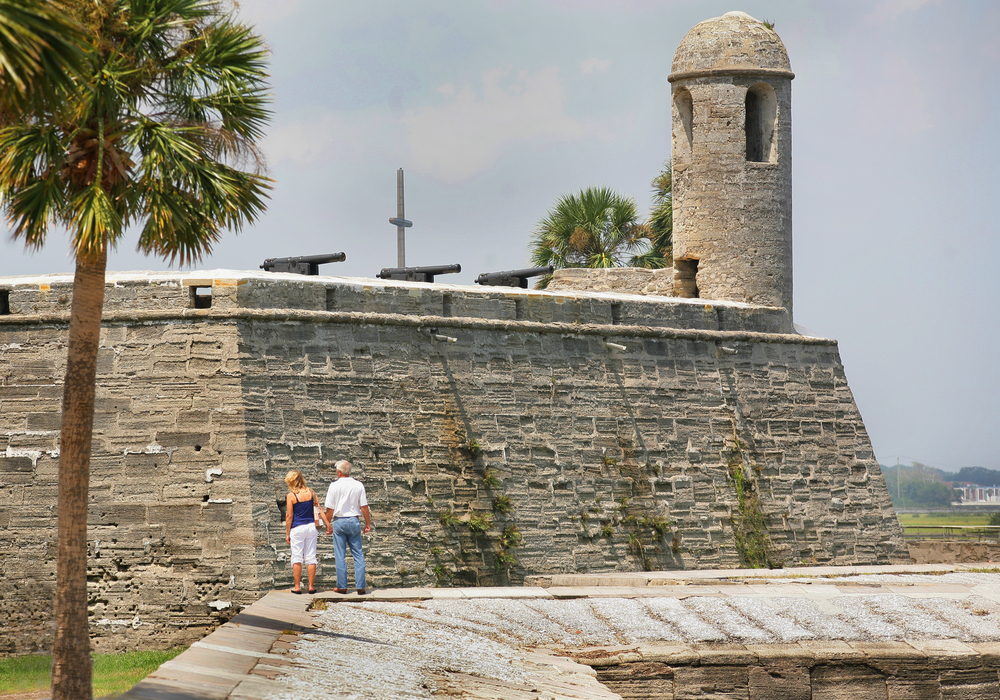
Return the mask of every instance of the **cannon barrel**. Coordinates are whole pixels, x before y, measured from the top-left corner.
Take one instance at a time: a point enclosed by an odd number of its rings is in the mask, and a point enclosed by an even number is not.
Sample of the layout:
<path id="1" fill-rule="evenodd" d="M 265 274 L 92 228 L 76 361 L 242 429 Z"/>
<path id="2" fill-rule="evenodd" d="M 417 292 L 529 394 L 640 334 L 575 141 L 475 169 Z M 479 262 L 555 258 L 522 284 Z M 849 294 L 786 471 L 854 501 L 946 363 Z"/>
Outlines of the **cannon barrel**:
<path id="1" fill-rule="evenodd" d="M 341 262 L 347 260 L 344 252 L 331 254 L 275 258 L 266 259 L 259 267 L 265 271 L 282 272 L 287 272 L 306 275 L 319 275 L 318 265 L 333 262 Z"/>
<path id="2" fill-rule="evenodd" d="M 555 268 L 552 266 L 544 266 L 514 270 L 486 273 L 480 274 L 476 280 L 477 284 L 488 286 L 503 286 L 527 288 L 527 280 L 531 277 L 539 276 L 553 273 Z"/>
<path id="3" fill-rule="evenodd" d="M 384 268 L 377 274 L 377 277 L 382 279 L 423 282 L 433 282 L 436 275 L 462 272 L 460 264 L 449 265 L 410 267 Z"/>

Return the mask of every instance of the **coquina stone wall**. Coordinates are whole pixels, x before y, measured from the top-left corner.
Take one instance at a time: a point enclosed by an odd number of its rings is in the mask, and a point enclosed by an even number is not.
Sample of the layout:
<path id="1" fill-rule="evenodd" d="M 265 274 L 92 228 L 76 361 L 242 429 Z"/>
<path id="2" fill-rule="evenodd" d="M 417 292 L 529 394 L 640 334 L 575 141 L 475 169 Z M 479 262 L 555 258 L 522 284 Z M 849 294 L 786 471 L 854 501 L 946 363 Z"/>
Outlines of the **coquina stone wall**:
<path id="1" fill-rule="evenodd" d="M 673 644 L 643 645 L 626 649 L 594 649 L 573 655 L 577 661 L 593 666 L 602 684 L 626 700 L 647 700 L 667 698 L 751 698 L 763 700 L 845 700 L 899 698 L 918 700 L 993 698 L 1000 696 L 998 645 L 994 642 L 966 644 L 951 639 L 907 642 L 807 641 L 794 644 Z"/>
<path id="2" fill-rule="evenodd" d="M 615 267 L 611 268 L 564 268 L 556 270 L 546 288 L 549 291 L 587 291 L 610 292 L 626 294 L 674 296 L 674 273 L 672 268 L 655 269 Z"/>
<path id="3" fill-rule="evenodd" d="M 92 628 L 98 650 L 191 642 L 264 591 L 291 582 L 283 524 L 284 474 L 294 467 L 323 495 L 339 458 L 351 459 L 367 487 L 377 532 L 366 544 L 370 586 L 516 584 L 531 576 L 566 572 L 909 561 L 897 522 L 834 341 L 793 335 L 787 310 L 735 303 L 580 292 L 549 292 L 217 271 L 192 274 L 131 274 L 109 278 L 99 365 L 89 533 Z M 22 654 L 50 644 L 61 385 L 65 364 L 69 278 L 0 278 L 0 291 L 10 313 L 0 316 L 0 612 L 6 621 L 2 652 Z M 333 586 L 332 545 L 322 536 L 320 587 Z"/>

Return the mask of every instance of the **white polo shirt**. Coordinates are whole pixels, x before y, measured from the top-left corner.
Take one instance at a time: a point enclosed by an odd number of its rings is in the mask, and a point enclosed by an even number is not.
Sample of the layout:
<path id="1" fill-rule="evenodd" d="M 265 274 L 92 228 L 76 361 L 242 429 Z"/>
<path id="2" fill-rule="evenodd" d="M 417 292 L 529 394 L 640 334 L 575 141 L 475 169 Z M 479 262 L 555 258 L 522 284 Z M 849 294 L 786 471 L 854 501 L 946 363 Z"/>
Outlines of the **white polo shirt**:
<path id="1" fill-rule="evenodd" d="M 332 509 L 334 518 L 347 517 L 358 517 L 362 515 L 361 507 L 368 505 L 365 488 L 360 482 L 349 476 L 342 476 L 333 482 L 329 487 L 325 502 L 325 508 Z"/>

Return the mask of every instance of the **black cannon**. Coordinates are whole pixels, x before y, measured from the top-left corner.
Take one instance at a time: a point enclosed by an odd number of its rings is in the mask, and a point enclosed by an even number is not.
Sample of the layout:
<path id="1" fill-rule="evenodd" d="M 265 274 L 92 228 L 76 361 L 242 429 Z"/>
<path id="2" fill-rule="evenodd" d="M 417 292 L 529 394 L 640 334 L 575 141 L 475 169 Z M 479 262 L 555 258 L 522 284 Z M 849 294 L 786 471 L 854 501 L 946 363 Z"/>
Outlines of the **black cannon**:
<path id="1" fill-rule="evenodd" d="M 384 268 L 378 273 L 377 277 L 382 279 L 418 282 L 433 282 L 436 275 L 461 272 L 461 264 L 448 265 L 415 267 Z"/>
<path id="2" fill-rule="evenodd" d="M 485 286 L 502 286 L 528 288 L 528 278 L 549 274 L 553 274 L 555 268 L 551 266 L 530 268 L 487 273 L 483 273 L 476 278 L 476 283 Z"/>
<path id="3" fill-rule="evenodd" d="M 319 275 L 318 265 L 333 262 L 342 262 L 346 260 L 346 256 L 344 252 L 334 254 L 277 258 L 266 259 L 259 267 L 265 271 L 278 272 L 287 272 L 305 275 Z"/>

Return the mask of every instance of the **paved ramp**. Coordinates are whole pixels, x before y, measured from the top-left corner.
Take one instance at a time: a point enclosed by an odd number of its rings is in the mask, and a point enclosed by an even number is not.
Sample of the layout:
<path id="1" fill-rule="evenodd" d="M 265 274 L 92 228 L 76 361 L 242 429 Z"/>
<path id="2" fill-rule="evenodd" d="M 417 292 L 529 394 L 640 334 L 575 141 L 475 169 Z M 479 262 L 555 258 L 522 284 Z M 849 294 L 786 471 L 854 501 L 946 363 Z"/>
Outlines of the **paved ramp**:
<path id="1" fill-rule="evenodd" d="M 364 596 L 323 593 L 310 597 L 275 591 L 161 669 L 124 697 L 134 698 L 201 697 L 297 699 L 341 697 L 415 698 L 441 695 L 482 698 L 778 697 L 782 698 L 1000 697 L 1000 571 L 990 565 L 824 568 L 772 571 L 671 572 L 555 577 L 545 587 L 385 590 Z M 306 613 L 309 603 L 326 609 Z"/>

